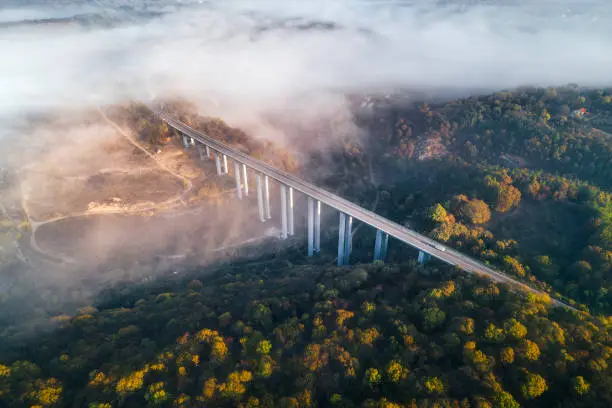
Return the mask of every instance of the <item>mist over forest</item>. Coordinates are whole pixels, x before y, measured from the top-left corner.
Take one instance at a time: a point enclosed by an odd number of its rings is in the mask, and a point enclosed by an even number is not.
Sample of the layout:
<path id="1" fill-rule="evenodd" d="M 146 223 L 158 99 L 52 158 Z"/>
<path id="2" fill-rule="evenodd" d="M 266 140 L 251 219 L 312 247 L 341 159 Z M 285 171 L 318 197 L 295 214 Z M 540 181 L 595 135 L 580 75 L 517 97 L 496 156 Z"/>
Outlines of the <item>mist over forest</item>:
<path id="1" fill-rule="evenodd" d="M 607 407 L 612 404 L 612 4 L 608 1 L 368 0 L 259 0 L 2 0 L 0 16 L 0 407 L 386 407 L 460 407 L 464 408 Z M 308 181 L 503 273 L 515 283 L 509 286 L 435 260 L 417 263 L 418 250 L 391 238 L 386 260 L 373 262 L 375 229 L 355 220 L 349 266 L 337 266 L 338 211 L 322 206 L 321 254 L 306 257 L 306 197 L 295 192 L 295 236 L 280 240 L 280 186 L 271 181 L 272 220 L 259 220 L 254 170 L 247 177 L 251 194 L 238 201 L 233 162 L 223 176 L 200 148 L 185 146 L 180 134 L 154 114 L 150 107 L 160 108 L 180 121 L 263 162 Z"/>

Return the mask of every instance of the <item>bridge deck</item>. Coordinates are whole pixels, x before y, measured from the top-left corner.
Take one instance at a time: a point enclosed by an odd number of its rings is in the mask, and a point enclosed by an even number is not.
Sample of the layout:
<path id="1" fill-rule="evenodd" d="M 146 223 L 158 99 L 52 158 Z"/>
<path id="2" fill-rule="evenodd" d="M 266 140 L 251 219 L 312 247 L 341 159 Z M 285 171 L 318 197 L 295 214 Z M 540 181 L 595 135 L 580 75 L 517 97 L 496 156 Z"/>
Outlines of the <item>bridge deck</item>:
<path id="1" fill-rule="evenodd" d="M 544 293 L 529 286 L 503 273 L 496 271 L 482 263 L 460 253 L 453 249 L 377 214 L 286 172 L 279 170 L 268 164 L 224 144 L 161 112 L 155 112 L 170 126 L 182 133 L 241 163 L 245 164 L 254 170 L 319 201 L 360 221 L 386 233 L 390 236 L 411 246 L 427 253 L 434 257 L 468 272 L 485 276 L 497 282 L 505 283 L 517 286 L 534 293 Z M 551 299 L 555 304 L 572 307 L 555 299 Z"/>

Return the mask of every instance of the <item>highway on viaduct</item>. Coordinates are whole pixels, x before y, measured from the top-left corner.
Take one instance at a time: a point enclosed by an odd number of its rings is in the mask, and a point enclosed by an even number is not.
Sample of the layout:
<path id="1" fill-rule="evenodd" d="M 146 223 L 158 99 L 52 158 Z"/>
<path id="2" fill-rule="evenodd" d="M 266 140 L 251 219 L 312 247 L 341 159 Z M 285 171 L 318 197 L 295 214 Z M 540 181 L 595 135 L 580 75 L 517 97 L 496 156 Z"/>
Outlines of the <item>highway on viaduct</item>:
<path id="1" fill-rule="evenodd" d="M 170 126 L 185 135 L 249 167 L 254 170 L 275 180 L 281 184 L 292 188 L 324 204 L 375 228 L 404 243 L 428 254 L 446 263 L 457 267 L 467 272 L 487 277 L 496 282 L 508 284 L 536 294 L 545 294 L 545 292 L 533 288 L 501 272 L 495 270 L 478 261 L 458 252 L 453 249 L 377 214 L 288 173 L 275 168 L 268 164 L 224 144 L 157 110 L 153 111 Z M 566 307 L 576 310 L 571 306 L 557 299 L 551 298 L 553 305 Z"/>

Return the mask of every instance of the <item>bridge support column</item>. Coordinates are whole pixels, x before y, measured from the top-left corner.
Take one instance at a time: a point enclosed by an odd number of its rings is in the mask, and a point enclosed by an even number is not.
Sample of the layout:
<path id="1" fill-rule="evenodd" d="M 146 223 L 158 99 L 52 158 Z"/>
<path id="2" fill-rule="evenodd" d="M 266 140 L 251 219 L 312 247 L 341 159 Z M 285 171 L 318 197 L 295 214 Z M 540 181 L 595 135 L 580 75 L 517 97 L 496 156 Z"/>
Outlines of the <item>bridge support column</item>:
<path id="1" fill-rule="evenodd" d="M 418 257 L 417 260 L 419 264 L 425 264 L 431 257 L 431 255 L 423 251 L 419 251 Z"/>
<path id="2" fill-rule="evenodd" d="M 289 236 L 293 236 L 295 232 L 294 223 L 294 205 L 293 188 L 289 186 L 288 191 L 288 208 L 287 206 L 288 214 L 288 234 Z"/>
<path id="3" fill-rule="evenodd" d="M 264 207 L 263 194 L 262 179 L 261 174 L 257 173 L 256 176 L 257 191 L 258 205 L 259 216 L 261 223 L 265 222 Z"/>
<path id="4" fill-rule="evenodd" d="M 314 228 L 315 221 L 314 201 L 312 197 L 307 197 L 308 211 L 308 256 L 313 256 L 314 250 L 314 237 L 315 233 Z"/>
<path id="5" fill-rule="evenodd" d="M 242 189 L 240 173 L 240 166 L 238 162 L 234 162 L 234 172 L 236 184 L 236 194 L 238 199 L 242 200 Z"/>
<path id="6" fill-rule="evenodd" d="M 207 156 L 205 156 L 204 153 L 203 145 L 199 144 L 197 145 L 200 158 L 200 160 L 204 160 L 209 157 Z"/>
<path id="7" fill-rule="evenodd" d="M 377 230 L 375 243 L 374 256 L 374 261 L 378 260 L 383 261 L 385 260 L 387 252 L 388 240 L 388 234 L 387 234 L 380 230 Z"/>
<path id="8" fill-rule="evenodd" d="M 210 148 L 207 144 L 205 147 L 206 153 L 206 157 L 209 158 L 210 158 L 211 155 Z"/>
<path id="9" fill-rule="evenodd" d="M 284 184 L 280 186 L 281 202 L 281 239 L 286 239 L 288 235 L 287 222 L 287 188 Z"/>
<path id="10" fill-rule="evenodd" d="M 344 264 L 344 260 L 345 258 L 344 254 L 345 248 L 345 240 L 346 236 L 345 232 L 346 224 L 346 215 L 340 211 L 339 216 L 339 225 L 338 246 L 338 250 L 337 265 L 340 266 Z"/>
<path id="11" fill-rule="evenodd" d="M 350 260 L 350 256 L 352 248 L 352 217 L 340 212 L 339 221 L 339 231 L 338 254 L 338 265 L 348 265 Z"/>
<path id="12" fill-rule="evenodd" d="M 352 224 L 353 220 L 352 216 L 346 215 L 345 237 L 344 242 L 345 246 L 344 251 L 344 260 L 343 265 L 349 265 L 350 261 L 350 257 L 352 250 Z"/>
<path id="13" fill-rule="evenodd" d="M 224 154 L 222 155 L 223 159 L 223 174 L 228 174 L 228 167 L 227 156 Z"/>
<path id="14" fill-rule="evenodd" d="M 247 168 L 245 164 L 242 164 L 242 177 L 243 181 L 244 195 L 247 196 L 249 192 L 247 174 Z"/>
<path id="15" fill-rule="evenodd" d="M 223 174 L 222 171 L 220 158 L 219 153 L 215 152 L 214 154 L 215 158 L 216 169 L 217 171 L 217 175 L 220 176 Z"/>
<path id="16" fill-rule="evenodd" d="M 195 141 L 194 139 L 190 137 L 189 139 L 190 143 L 190 146 L 195 146 Z"/>
<path id="17" fill-rule="evenodd" d="M 182 137 L 184 148 L 188 148 L 189 146 L 189 141 L 187 136 L 186 135 L 182 135 Z"/>
<path id="18" fill-rule="evenodd" d="M 389 235 L 385 233 L 384 235 L 383 233 L 383 238 L 381 248 L 381 260 L 384 261 L 385 261 L 387 256 L 388 250 Z"/>
<path id="19" fill-rule="evenodd" d="M 321 202 L 318 200 L 316 200 L 316 204 L 314 210 L 314 253 L 319 255 L 320 251 L 320 226 L 321 206 Z"/>
<path id="20" fill-rule="evenodd" d="M 264 200 L 265 218 L 267 219 L 271 219 L 270 197 L 269 190 L 269 179 L 267 175 L 264 175 Z"/>

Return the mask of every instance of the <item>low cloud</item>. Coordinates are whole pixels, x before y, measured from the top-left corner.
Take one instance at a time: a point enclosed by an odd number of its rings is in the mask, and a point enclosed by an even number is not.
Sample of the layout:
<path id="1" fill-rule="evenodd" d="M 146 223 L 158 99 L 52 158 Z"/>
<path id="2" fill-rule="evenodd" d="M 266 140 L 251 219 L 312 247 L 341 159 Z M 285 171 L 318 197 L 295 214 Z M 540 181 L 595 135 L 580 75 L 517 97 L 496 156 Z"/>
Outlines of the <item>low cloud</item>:
<path id="1" fill-rule="evenodd" d="M 298 97 L 307 102 L 299 107 L 313 112 L 328 109 L 329 94 L 405 88 L 427 89 L 496 89 L 529 84 L 554 85 L 576 82 L 582 85 L 609 85 L 612 81 L 612 27 L 604 18 L 612 13 L 612 5 L 603 0 L 582 2 L 568 1 L 459 2 L 455 1 L 233 1 L 76 1 L 40 2 L 25 6 L 11 1 L 0 13 L 0 38 L 3 60 L 0 66 L 0 115 L 115 102 L 130 98 L 149 99 L 153 96 L 180 96 L 195 100 L 210 112 L 239 117 L 247 113 L 290 106 Z"/>

